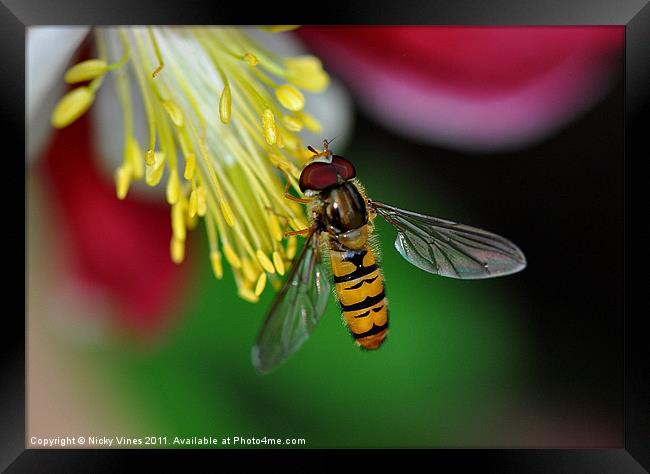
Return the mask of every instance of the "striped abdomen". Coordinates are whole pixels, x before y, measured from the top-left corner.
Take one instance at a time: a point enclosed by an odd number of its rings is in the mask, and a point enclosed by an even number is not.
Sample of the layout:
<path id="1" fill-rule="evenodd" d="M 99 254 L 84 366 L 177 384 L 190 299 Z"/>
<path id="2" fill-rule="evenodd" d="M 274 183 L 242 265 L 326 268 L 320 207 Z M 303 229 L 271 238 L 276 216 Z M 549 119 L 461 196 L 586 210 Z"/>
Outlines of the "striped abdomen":
<path id="1" fill-rule="evenodd" d="M 342 249 L 334 243 L 330 247 L 330 258 L 338 300 L 341 307 L 343 316 L 357 344 L 366 349 L 376 349 L 380 347 L 388 333 L 388 310 L 385 296 L 383 276 L 371 248 L 367 246 L 358 250 Z"/>

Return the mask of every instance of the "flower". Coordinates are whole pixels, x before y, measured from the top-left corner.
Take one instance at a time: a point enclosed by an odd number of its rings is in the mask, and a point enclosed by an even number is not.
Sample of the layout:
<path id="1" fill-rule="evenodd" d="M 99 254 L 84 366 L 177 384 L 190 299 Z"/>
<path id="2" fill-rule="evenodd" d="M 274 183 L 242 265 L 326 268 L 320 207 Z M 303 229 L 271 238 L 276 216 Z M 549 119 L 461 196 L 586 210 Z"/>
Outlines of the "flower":
<path id="1" fill-rule="evenodd" d="M 296 250 L 295 237 L 284 238 L 284 230 L 301 230 L 308 226 L 302 206 L 283 198 L 283 180 L 296 189 L 301 166 L 310 156 L 298 134 L 304 127 L 319 133 L 320 126 L 316 118 L 305 112 L 305 92 L 320 92 L 328 86 L 329 78 L 316 57 L 305 55 L 286 59 L 266 49 L 240 29 L 234 28 L 102 28 L 95 31 L 99 57 L 83 61 L 67 70 L 64 78 L 75 87 L 63 96 L 51 114 L 51 124 L 58 128 L 66 127 L 85 113 L 93 103 L 107 75 L 114 74 L 123 117 L 123 160 L 114 175 L 116 196 L 127 200 L 132 185 L 140 180 L 150 186 L 164 185 L 166 200 L 170 207 L 171 238 L 169 252 L 173 261 L 179 263 L 184 260 L 187 235 L 204 217 L 210 249 L 210 258 L 216 278 L 222 278 L 225 259 L 233 272 L 240 296 L 249 301 L 256 301 L 269 281 L 277 286 Z M 134 84 L 145 112 L 148 131 L 143 141 L 136 131 L 137 104 L 134 100 Z"/>
<path id="2" fill-rule="evenodd" d="M 372 118 L 413 139 L 468 151 L 496 151 L 528 146 L 549 136 L 599 99 L 616 79 L 621 77 L 624 27 L 429 27 L 373 26 L 369 27 L 305 27 L 296 31 L 310 48 L 322 57 L 328 68 L 340 76 L 357 96 L 360 104 Z"/>

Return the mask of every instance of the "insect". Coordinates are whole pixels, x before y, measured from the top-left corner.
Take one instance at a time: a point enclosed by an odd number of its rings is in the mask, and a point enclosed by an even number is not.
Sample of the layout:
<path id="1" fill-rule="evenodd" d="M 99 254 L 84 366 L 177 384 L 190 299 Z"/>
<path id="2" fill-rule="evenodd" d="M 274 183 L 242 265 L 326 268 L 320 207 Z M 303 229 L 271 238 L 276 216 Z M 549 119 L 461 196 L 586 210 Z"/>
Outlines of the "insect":
<path id="1" fill-rule="evenodd" d="M 351 162 L 329 151 L 329 142 L 325 139 L 322 153 L 308 147 L 314 155 L 300 175 L 299 186 L 306 198 L 301 200 L 285 192 L 286 197 L 308 204 L 311 224 L 308 229 L 286 233 L 306 235 L 304 245 L 267 315 L 252 351 L 252 364 L 261 373 L 269 372 L 298 350 L 316 327 L 325 311 L 330 295 L 331 286 L 322 261 L 323 252 L 328 252 L 336 295 L 346 324 L 357 345 L 368 350 L 378 349 L 385 340 L 388 330 L 388 303 L 385 293 L 383 274 L 370 241 L 375 217 L 380 215 L 397 230 L 396 249 L 411 264 L 430 273 L 460 279 L 480 279 L 512 274 L 525 268 L 526 260 L 520 249 L 507 239 L 484 230 L 402 209 L 367 198 L 356 177 L 356 170 Z"/>

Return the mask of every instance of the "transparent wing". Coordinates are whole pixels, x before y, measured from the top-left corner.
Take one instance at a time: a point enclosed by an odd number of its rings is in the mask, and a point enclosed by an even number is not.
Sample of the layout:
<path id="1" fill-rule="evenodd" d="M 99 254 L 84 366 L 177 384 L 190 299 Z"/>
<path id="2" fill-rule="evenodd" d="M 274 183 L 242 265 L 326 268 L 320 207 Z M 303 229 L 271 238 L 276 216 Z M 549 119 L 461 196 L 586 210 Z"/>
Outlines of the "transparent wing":
<path id="1" fill-rule="evenodd" d="M 479 279 L 506 275 L 517 272 L 525 268 L 527 260 L 519 248 L 507 239 L 492 233 L 465 225 L 401 209 L 378 202 L 369 201 L 370 208 L 383 217 L 398 230 L 398 235 L 395 242 L 395 246 L 401 255 L 412 264 L 428 272 L 449 277 L 463 279 Z"/>
<path id="2" fill-rule="evenodd" d="M 274 301 L 263 325 L 255 345 L 252 350 L 252 361 L 255 368 L 262 373 L 267 373 L 299 349 L 313 331 L 325 311 L 330 295 L 330 283 L 319 260 L 320 232 L 312 232 L 305 243 L 303 248 L 284 284 Z"/>

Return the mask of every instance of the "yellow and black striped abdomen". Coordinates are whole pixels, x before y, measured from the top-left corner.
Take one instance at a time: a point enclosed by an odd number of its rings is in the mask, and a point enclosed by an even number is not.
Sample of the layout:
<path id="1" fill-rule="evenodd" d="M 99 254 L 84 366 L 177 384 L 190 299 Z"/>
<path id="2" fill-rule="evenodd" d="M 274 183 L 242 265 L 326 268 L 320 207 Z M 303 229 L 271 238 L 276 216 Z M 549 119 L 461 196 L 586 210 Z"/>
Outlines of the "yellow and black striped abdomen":
<path id="1" fill-rule="evenodd" d="M 388 329 L 388 303 L 385 297 L 384 282 L 381 270 L 377 264 L 374 253 L 371 248 L 367 246 L 358 250 L 344 249 L 338 249 L 333 244 L 330 248 L 330 258 L 338 300 L 341 307 L 343 316 L 357 344 L 366 349 L 376 349 L 380 347 L 386 337 Z"/>

